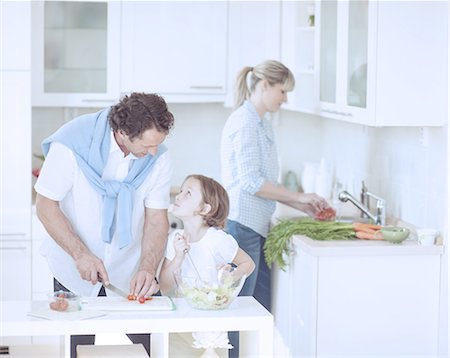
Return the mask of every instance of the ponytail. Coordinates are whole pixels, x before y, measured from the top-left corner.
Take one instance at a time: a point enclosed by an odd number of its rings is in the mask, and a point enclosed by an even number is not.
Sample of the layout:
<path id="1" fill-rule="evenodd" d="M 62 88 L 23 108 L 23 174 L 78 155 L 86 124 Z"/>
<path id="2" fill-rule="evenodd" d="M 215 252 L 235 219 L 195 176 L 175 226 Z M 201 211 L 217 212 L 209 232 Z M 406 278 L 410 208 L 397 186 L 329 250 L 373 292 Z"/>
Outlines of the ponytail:
<path id="1" fill-rule="evenodd" d="M 250 94 L 250 91 L 247 82 L 247 78 L 248 74 L 254 69 L 252 67 L 246 66 L 239 73 L 236 80 L 235 87 L 235 108 L 239 107 L 243 104 L 245 100 L 249 98 Z"/>

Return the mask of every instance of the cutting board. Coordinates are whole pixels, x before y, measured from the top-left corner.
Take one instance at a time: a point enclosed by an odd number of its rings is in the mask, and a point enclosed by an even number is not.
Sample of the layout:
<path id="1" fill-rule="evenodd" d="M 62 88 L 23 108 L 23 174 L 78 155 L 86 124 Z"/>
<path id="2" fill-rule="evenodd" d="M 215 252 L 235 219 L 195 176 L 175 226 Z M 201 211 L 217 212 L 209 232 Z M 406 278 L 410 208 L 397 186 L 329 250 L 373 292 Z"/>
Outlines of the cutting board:
<path id="1" fill-rule="evenodd" d="M 173 302 L 169 297 L 163 296 L 153 296 L 153 298 L 142 304 L 137 301 L 131 301 L 121 297 L 88 297 L 82 298 L 81 303 L 82 310 L 109 311 L 163 311 L 174 310 L 175 306 Z"/>
<path id="2" fill-rule="evenodd" d="M 45 307 L 41 307 L 34 309 L 26 314 L 30 316 L 41 318 L 49 320 L 58 320 L 71 321 L 87 319 L 104 316 L 107 314 L 101 311 L 95 310 L 84 311 L 82 310 L 78 311 L 66 312 L 60 312 L 52 310 L 47 306 L 43 306 Z"/>

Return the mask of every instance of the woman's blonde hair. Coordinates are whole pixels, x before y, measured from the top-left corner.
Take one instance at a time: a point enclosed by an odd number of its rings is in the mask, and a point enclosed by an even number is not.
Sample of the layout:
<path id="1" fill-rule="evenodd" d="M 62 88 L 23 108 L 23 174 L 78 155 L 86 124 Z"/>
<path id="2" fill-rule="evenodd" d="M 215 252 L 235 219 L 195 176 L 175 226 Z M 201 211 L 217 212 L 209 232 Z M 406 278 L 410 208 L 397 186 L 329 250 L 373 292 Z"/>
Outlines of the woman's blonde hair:
<path id="1" fill-rule="evenodd" d="M 210 211 L 204 216 L 204 222 L 208 227 L 224 228 L 229 212 L 229 198 L 227 193 L 223 186 L 214 179 L 198 174 L 193 174 L 186 177 L 185 181 L 190 178 L 198 180 L 200 184 L 203 201 L 205 204 L 209 204 L 211 207 Z"/>
<path id="2" fill-rule="evenodd" d="M 295 80 L 291 71 L 280 62 L 273 60 L 267 60 L 254 67 L 244 67 L 238 74 L 235 86 L 235 108 L 241 106 L 246 99 L 249 99 L 250 95 L 255 89 L 257 83 L 262 80 L 266 80 L 272 86 L 276 84 L 282 84 L 286 91 L 292 91 L 295 85 Z M 249 76 L 249 83 L 246 81 Z"/>

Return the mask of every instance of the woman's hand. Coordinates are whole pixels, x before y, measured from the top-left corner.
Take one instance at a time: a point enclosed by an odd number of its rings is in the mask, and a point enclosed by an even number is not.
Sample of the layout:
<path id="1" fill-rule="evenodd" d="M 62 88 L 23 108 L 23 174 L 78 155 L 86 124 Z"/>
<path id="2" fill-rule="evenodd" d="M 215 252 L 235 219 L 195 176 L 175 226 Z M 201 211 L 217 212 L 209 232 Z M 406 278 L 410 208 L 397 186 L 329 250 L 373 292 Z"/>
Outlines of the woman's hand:
<path id="1" fill-rule="evenodd" d="M 298 201 L 303 207 L 302 211 L 308 214 L 309 216 L 314 217 L 319 213 L 325 209 L 331 208 L 326 200 L 320 196 L 314 193 L 300 193 L 298 196 Z"/>

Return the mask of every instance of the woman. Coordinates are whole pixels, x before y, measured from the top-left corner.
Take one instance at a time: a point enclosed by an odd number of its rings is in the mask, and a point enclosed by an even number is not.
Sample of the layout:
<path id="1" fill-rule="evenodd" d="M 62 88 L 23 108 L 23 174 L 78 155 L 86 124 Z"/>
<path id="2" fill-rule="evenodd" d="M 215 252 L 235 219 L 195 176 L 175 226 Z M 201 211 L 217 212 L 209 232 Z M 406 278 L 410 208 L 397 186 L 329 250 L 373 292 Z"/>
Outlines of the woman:
<path id="1" fill-rule="evenodd" d="M 268 60 L 254 67 L 244 67 L 238 74 L 235 91 L 235 110 L 228 119 L 222 132 L 221 147 L 221 168 L 222 182 L 229 195 L 231 205 L 226 230 L 230 234 L 237 240 L 240 247 L 250 255 L 256 265 L 256 271 L 247 279 L 240 295 L 252 295 L 270 311 L 270 272 L 264 260 L 263 245 L 268 233 L 271 217 L 275 210 L 277 201 L 313 216 L 329 206 L 325 199 L 313 193 L 302 193 L 290 191 L 277 182 L 279 171 L 276 145 L 271 121 L 267 114 L 276 112 L 287 99 L 287 92 L 293 90 L 295 81 L 291 71 L 278 61 Z"/>

